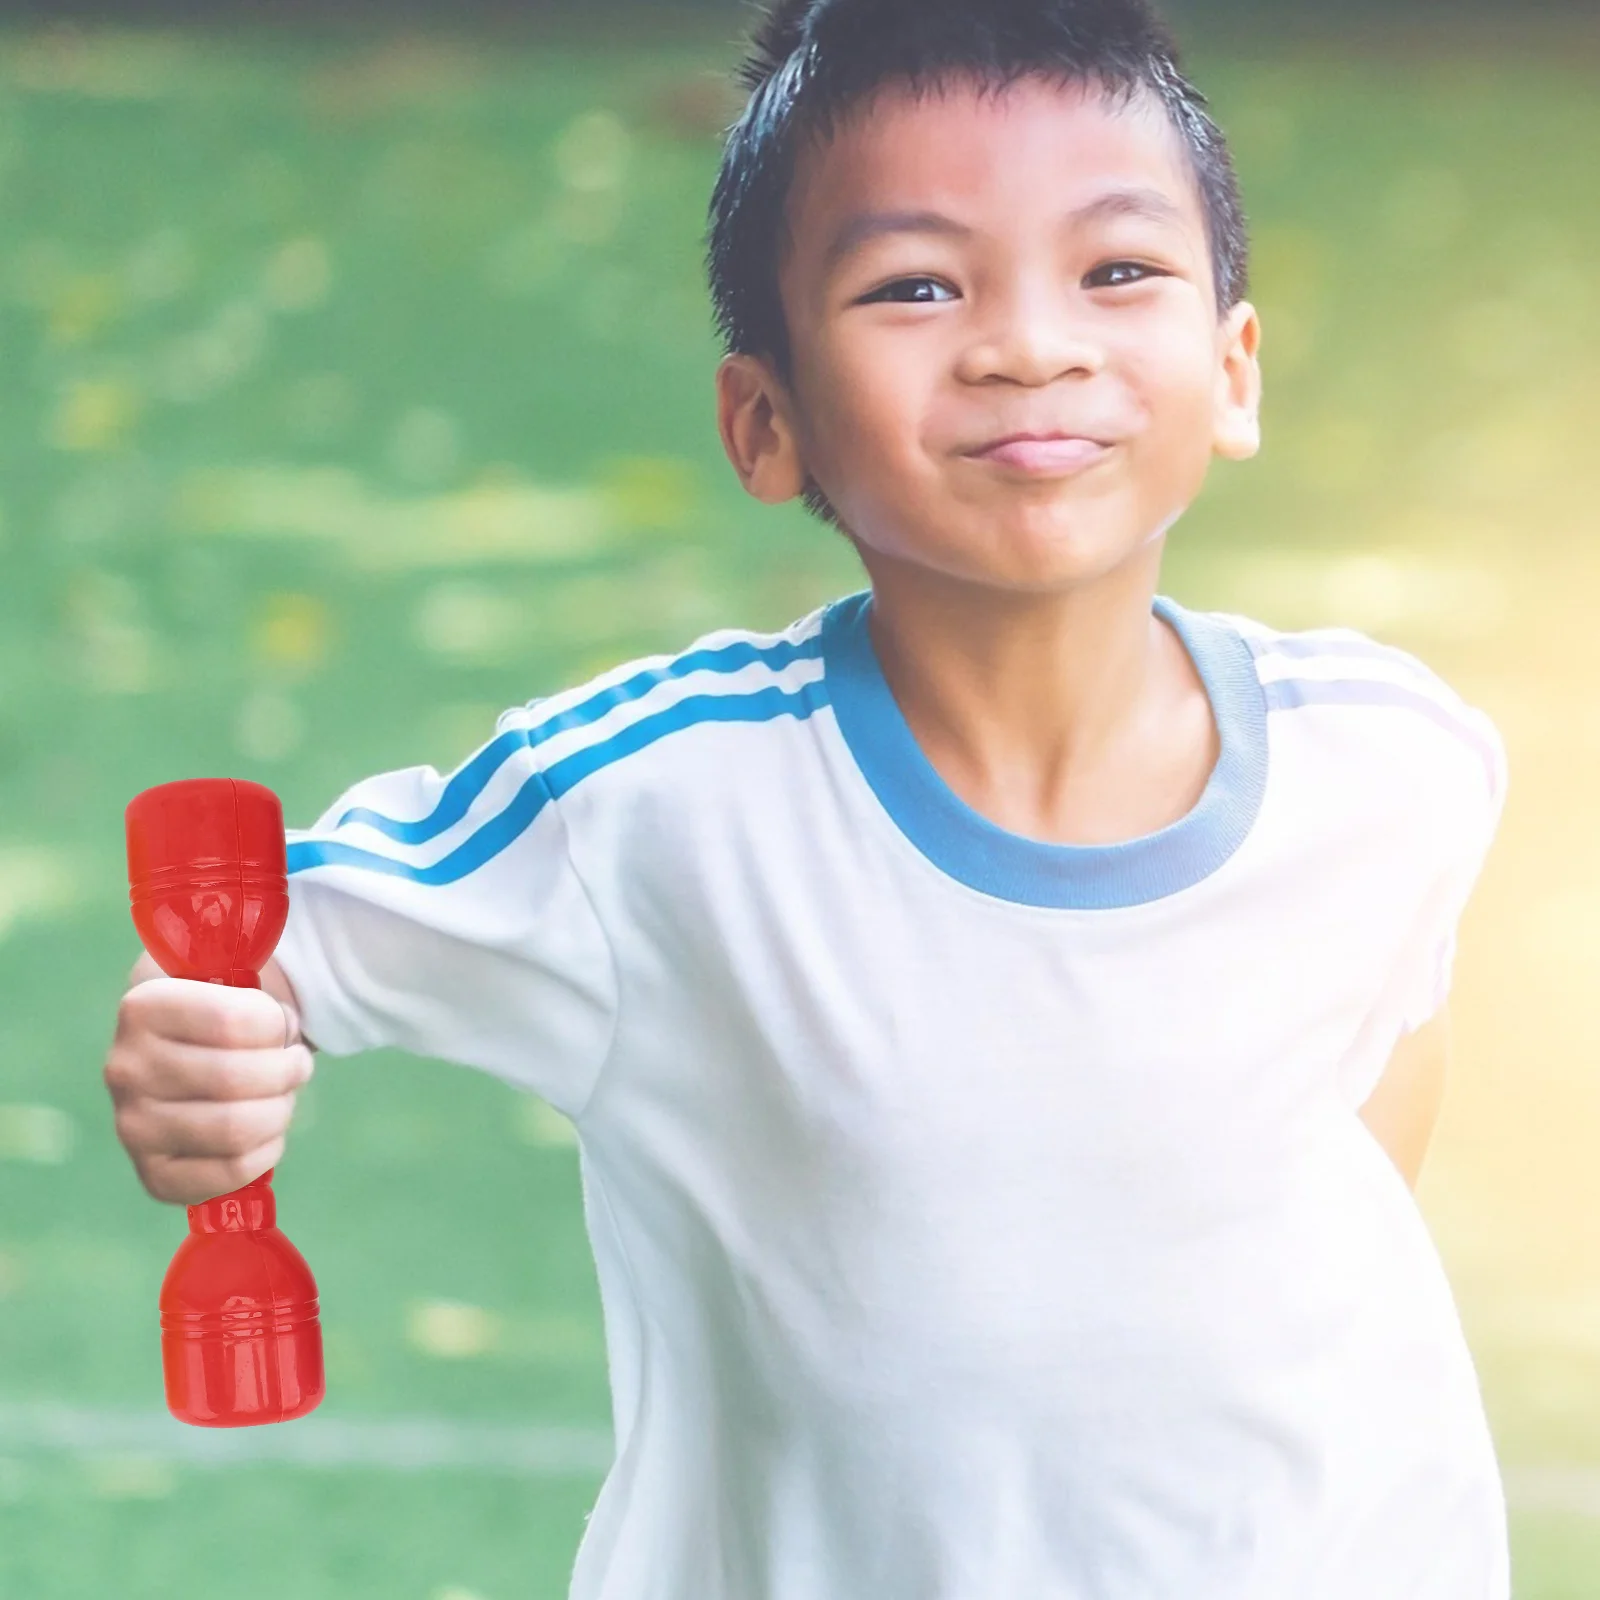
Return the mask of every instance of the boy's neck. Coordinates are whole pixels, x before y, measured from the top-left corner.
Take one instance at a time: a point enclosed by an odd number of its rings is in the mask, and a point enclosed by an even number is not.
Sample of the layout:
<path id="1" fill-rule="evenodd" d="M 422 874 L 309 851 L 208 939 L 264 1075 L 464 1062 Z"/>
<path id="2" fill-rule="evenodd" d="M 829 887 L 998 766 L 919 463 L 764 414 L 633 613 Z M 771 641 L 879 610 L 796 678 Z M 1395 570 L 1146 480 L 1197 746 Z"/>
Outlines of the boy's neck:
<path id="1" fill-rule="evenodd" d="M 1006 830 L 1048 842 L 1103 845 L 1143 836 L 1181 819 L 1199 801 L 1221 748 L 1212 708 L 1193 662 L 1176 634 L 1152 612 L 1163 541 L 1141 551 L 1124 566 L 1079 589 L 1040 597 L 990 589 L 864 552 L 874 591 L 870 634 L 886 680 L 917 742 L 940 776 L 967 805 Z"/>

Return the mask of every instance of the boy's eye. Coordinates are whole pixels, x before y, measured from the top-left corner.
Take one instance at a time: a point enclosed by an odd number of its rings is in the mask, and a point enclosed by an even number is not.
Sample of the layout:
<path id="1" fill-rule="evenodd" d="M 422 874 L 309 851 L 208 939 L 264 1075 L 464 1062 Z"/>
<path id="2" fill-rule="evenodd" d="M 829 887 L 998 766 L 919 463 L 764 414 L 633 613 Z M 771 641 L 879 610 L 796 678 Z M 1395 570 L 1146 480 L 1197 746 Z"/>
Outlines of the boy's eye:
<path id="1" fill-rule="evenodd" d="M 933 304 L 941 302 L 915 292 L 922 288 L 942 290 L 946 287 L 932 278 L 918 276 L 896 280 L 863 297 L 861 303 L 883 302 L 909 304 Z M 1116 261 L 1098 267 L 1086 281 L 1093 285 L 1113 274 L 1139 274 L 1138 278 L 1125 276 L 1104 283 L 1108 287 L 1121 287 L 1166 274 L 1143 263 L 1132 261 Z"/>
<path id="2" fill-rule="evenodd" d="M 1132 271 L 1148 277 L 1165 275 L 1142 263 L 1130 261 L 1118 261 L 1103 265 L 1090 274 L 1090 283 L 1104 275 L 1125 271 Z M 1125 278 L 1106 286 L 1115 287 L 1140 280 Z"/>
<path id="3" fill-rule="evenodd" d="M 935 280 L 925 277 L 910 277 L 894 281 L 863 297 L 861 304 L 887 300 L 893 303 L 930 304 L 939 302 L 923 298 L 909 299 L 901 296 L 897 291 L 925 286 L 940 289 L 944 287 Z"/>

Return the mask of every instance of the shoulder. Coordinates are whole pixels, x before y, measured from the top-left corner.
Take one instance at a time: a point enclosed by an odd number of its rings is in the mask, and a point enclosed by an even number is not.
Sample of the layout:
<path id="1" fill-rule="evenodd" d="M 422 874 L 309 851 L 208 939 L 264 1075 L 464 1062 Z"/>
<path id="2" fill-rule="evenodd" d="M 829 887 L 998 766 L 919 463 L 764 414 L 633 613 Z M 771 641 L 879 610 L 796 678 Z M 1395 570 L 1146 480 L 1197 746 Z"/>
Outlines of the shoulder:
<path id="1" fill-rule="evenodd" d="M 556 799 L 609 768 L 641 768 L 636 758 L 695 728 L 711 725 L 752 730 L 786 721 L 804 721 L 825 705 L 822 635 L 825 606 L 774 633 L 727 627 L 701 635 L 676 652 L 634 658 L 580 684 L 504 712 L 497 722 L 495 745 L 535 762 Z"/>
<path id="2" fill-rule="evenodd" d="M 1503 805 L 1508 777 L 1506 744 L 1488 712 L 1468 700 L 1419 656 L 1351 627 L 1332 626 L 1286 631 L 1254 618 L 1222 611 L 1209 615 L 1235 630 L 1249 650 L 1269 718 L 1344 756 L 1363 756 L 1391 775 L 1425 783 L 1431 778 L 1472 811 L 1488 813 L 1491 829 Z"/>

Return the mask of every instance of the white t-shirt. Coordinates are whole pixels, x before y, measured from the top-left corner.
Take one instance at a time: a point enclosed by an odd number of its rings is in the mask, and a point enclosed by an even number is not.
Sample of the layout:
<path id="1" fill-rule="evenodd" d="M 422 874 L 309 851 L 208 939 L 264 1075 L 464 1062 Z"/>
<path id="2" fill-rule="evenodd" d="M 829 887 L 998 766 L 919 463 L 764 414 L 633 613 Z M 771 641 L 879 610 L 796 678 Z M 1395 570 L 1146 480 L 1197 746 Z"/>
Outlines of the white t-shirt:
<path id="1" fill-rule="evenodd" d="M 290 833 L 291 917 L 278 956 L 301 998 L 308 1035 L 335 1056 L 385 1044 L 480 1067 L 543 1096 L 574 1120 L 606 1331 L 617 1452 L 575 1562 L 572 1600 L 1500 1600 L 1510 1593 L 1504 1499 L 1478 1382 L 1441 1261 L 1405 1182 L 1356 1115 L 1402 1032 L 1431 1016 L 1448 986 L 1455 928 L 1497 826 L 1507 782 L 1500 734 L 1417 659 L 1347 629 L 1289 632 L 1155 598 L 1196 662 L 1218 720 L 1222 754 L 1196 808 L 1160 833 L 1109 846 L 1053 846 L 1002 830 L 963 804 L 921 753 L 877 666 L 863 592 L 772 635 L 726 630 L 503 715 L 494 739 L 446 779 L 424 766 L 359 782 L 308 831 Z"/>

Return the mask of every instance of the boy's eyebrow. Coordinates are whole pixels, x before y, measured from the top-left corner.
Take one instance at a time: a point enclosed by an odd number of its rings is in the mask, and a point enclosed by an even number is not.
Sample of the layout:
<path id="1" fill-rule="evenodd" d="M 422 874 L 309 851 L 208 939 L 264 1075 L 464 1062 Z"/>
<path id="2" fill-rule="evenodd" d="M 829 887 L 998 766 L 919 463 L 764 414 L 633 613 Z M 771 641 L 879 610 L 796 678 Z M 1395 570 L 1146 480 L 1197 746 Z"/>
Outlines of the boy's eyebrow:
<path id="1" fill-rule="evenodd" d="M 923 210 L 860 213 L 845 220 L 822 257 L 824 276 L 872 239 L 892 233 L 930 233 L 962 238 L 970 237 L 972 229 L 941 213 Z M 1132 186 L 1108 190 L 1063 217 L 1063 226 L 1074 227 L 1112 216 L 1140 217 L 1161 224 L 1183 226 L 1184 212 L 1165 194 L 1153 188 Z"/>

